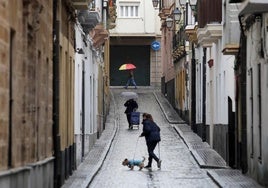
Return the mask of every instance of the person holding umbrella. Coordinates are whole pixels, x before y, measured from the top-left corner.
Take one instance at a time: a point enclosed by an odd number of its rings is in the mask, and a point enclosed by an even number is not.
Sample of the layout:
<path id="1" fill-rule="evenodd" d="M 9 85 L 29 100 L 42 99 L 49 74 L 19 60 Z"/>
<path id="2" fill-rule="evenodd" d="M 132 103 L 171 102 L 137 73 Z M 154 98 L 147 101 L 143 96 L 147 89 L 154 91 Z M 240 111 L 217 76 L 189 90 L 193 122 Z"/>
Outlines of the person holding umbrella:
<path id="1" fill-rule="evenodd" d="M 137 87 L 136 83 L 134 79 L 134 75 L 133 70 L 129 70 L 129 73 L 128 80 L 124 88 L 127 89 L 130 83 L 134 86 L 135 86 L 135 89 L 137 89 Z"/>
<path id="2" fill-rule="evenodd" d="M 124 105 L 126 108 L 125 112 L 129 126 L 129 129 L 133 129 L 133 125 L 131 123 L 131 113 L 135 111 L 136 111 L 136 110 L 138 107 L 138 105 L 136 101 L 132 98 L 128 100 L 124 103 Z"/>
<path id="3" fill-rule="evenodd" d="M 134 74 L 133 70 L 137 67 L 133 64 L 132 65 L 132 60 L 128 59 L 130 58 L 128 56 L 127 59 L 126 63 L 120 66 L 119 70 L 128 70 L 129 72 L 128 79 L 126 84 L 124 88 L 127 89 L 130 84 L 131 84 L 136 87 L 134 88 L 137 89 L 137 87 L 136 83 L 134 79 Z"/>

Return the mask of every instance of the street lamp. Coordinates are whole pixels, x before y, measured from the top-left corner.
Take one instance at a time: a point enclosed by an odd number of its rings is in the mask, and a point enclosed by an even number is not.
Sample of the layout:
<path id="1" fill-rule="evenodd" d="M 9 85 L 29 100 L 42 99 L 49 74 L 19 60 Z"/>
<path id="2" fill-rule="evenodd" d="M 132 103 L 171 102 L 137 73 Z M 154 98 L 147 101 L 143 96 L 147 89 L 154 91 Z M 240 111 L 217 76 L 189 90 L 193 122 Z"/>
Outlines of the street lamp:
<path id="1" fill-rule="evenodd" d="M 177 7 L 174 11 L 173 9 L 172 17 L 173 16 L 175 23 L 179 23 L 177 22 L 180 21 L 181 17 L 181 12 Z M 171 18 L 171 14 L 166 20 L 166 24 L 167 28 L 171 29 L 170 28 L 172 27 L 173 23 L 173 19 Z"/>
<path id="2" fill-rule="evenodd" d="M 159 0 L 152 0 L 153 6 L 155 8 L 159 7 L 158 6 Z"/>
<path id="3" fill-rule="evenodd" d="M 189 0 L 190 2 L 189 1 L 192 11 L 195 12 L 196 11 L 195 8 L 196 10 L 197 0 Z"/>
<path id="4" fill-rule="evenodd" d="M 184 7 L 187 6 L 185 5 L 189 3 L 191 7 L 192 11 L 195 11 L 196 3 L 197 5 L 197 0 L 179 0 L 180 5 Z"/>
<path id="5" fill-rule="evenodd" d="M 180 21 L 181 17 L 181 13 L 182 15 L 181 11 L 177 8 L 173 11 L 174 20 L 177 21 L 175 22 Z"/>
<path id="6" fill-rule="evenodd" d="M 169 28 L 171 28 L 173 23 L 173 19 L 169 17 L 166 19 L 166 24 L 167 28 L 171 29 Z"/>

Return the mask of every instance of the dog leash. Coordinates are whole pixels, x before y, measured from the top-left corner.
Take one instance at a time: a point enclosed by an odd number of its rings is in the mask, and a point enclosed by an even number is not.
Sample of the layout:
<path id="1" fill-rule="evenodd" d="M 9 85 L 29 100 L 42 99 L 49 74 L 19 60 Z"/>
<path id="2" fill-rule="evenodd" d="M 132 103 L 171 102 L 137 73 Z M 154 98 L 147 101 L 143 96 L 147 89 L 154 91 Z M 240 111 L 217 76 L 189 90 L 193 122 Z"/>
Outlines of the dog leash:
<path id="1" fill-rule="evenodd" d="M 139 138 L 138 136 L 138 140 L 137 138 L 135 149 L 134 151 L 133 162 L 135 158 L 135 155 L 136 151 Z"/>

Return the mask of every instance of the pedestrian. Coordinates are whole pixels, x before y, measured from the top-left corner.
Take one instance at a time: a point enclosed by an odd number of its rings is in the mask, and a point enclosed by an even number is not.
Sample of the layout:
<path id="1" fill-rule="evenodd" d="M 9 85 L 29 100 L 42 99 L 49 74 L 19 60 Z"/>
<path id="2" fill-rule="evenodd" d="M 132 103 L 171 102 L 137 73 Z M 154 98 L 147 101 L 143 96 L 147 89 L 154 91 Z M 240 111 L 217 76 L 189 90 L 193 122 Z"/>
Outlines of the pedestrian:
<path id="1" fill-rule="evenodd" d="M 161 168 L 161 163 L 162 161 L 154 154 L 154 150 L 156 146 L 161 140 L 160 133 L 160 129 L 158 125 L 154 122 L 151 114 L 145 113 L 143 115 L 143 123 L 142 121 L 143 127 L 143 131 L 140 136 L 141 137 L 145 137 L 147 148 L 149 156 L 148 161 L 148 165 L 144 168 L 151 169 L 152 165 L 152 160 L 154 159 L 157 163 L 157 167 L 160 168 Z"/>
<path id="2" fill-rule="evenodd" d="M 136 101 L 134 99 L 131 99 L 127 100 L 124 104 L 124 105 L 126 108 L 125 112 L 129 126 L 129 129 L 133 129 L 133 125 L 131 123 L 131 113 L 137 110 L 138 109 L 138 105 Z"/>
<path id="3" fill-rule="evenodd" d="M 130 84 L 131 83 L 134 87 L 135 85 L 135 89 L 137 89 L 137 87 L 136 83 L 134 79 L 134 74 L 133 70 L 129 70 L 128 80 L 124 88 L 127 89 Z"/>

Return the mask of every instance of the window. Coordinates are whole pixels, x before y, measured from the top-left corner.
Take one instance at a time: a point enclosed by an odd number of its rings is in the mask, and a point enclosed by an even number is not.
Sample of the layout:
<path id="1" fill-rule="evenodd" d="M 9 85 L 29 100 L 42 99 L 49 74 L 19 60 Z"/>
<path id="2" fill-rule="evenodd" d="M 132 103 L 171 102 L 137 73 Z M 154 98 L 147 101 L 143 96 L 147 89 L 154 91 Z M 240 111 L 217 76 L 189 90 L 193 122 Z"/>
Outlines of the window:
<path id="1" fill-rule="evenodd" d="M 120 14 L 119 14 L 121 18 L 137 18 L 139 15 L 139 8 L 138 4 L 121 4 L 120 7 Z"/>

